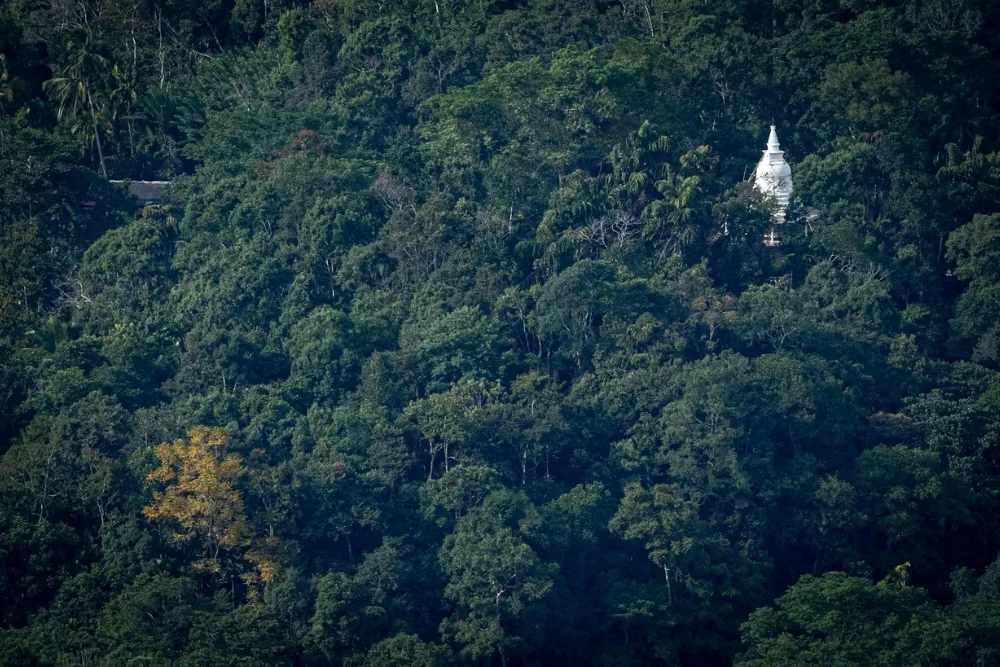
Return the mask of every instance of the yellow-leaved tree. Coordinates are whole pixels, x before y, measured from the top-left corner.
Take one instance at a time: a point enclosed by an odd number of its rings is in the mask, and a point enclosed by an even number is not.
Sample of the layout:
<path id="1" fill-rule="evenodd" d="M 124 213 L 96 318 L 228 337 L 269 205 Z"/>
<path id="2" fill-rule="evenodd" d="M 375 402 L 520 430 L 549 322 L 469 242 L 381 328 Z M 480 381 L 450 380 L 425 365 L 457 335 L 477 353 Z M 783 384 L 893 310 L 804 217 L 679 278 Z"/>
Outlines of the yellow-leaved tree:
<path id="1" fill-rule="evenodd" d="M 241 492 L 235 486 L 244 471 L 242 457 L 225 451 L 230 441 L 230 435 L 220 428 L 196 427 L 188 431 L 187 438 L 160 444 L 154 449 L 161 466 L 147 475 L 149 480 L 166 484 L 164 490 L 154 492 L 152 504 L 143 509 L 143 515 L 152 520 L 173 520 L 181 528 L 172 536 L 179 541 L 201 540 L 204 556 L 193 565 L 197 568 L 222 575 L 224 554 L 245 558 L 254 564 L 257 572 L 242 577 L 249 583 L 272 580 L 277 574 L 277 562 L 270 556 L 274 551 L 274 537 L 255 544 L 250 533 Z"/>

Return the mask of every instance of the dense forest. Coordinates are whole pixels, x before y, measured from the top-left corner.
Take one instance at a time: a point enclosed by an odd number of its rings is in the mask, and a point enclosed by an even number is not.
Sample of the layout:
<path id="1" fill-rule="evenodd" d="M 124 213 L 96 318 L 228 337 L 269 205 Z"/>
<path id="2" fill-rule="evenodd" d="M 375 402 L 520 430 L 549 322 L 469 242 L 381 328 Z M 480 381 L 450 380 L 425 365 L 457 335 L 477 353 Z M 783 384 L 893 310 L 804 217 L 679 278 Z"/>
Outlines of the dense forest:
<path id="1" fill-rule="evenodd" d="M 997 665 L 1000 654 L 1000 5 L 991 0 L 5 0 L 0 3 L 0 665 L 202 666 L 687 665 Z M 751 182 L 773 122 L 792 168 L 796 188 L 777 248 L 763 243 L 776 205 Z M 137 208 L 128 181 L 169 180 L 160 205 Z"/>

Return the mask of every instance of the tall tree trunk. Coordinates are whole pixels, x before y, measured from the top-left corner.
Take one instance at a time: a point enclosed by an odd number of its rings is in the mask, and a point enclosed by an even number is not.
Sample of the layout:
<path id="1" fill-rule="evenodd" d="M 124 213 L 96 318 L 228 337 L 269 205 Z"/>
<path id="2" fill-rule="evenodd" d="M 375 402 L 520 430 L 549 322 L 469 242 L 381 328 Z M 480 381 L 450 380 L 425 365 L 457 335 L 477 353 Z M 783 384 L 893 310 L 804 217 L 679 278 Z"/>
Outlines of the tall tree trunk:
<path id="1" fill-rule="evenodd" d="M 92 96 L 88 84 L 87 89 L 87 97 L 88 105 L 92 121 L 93 128 L 95 135 L 95 141 L 102 173 L 102 174 L 106 180 L 108 177 L 104 160 L 102 144 L 99 135 L 97 119 L 92 100 Z"/>
<path id="2" fill-rule="evenodd" d="M 165 53 L 163 48 L 162 13 L 162 9 L 158 6 L 156 10 L 156 15 L 158 35 L 158 55 L 160 72 L 159 79 L 159 87 L 161 91 L 164 88 L 165 80 Z"/>

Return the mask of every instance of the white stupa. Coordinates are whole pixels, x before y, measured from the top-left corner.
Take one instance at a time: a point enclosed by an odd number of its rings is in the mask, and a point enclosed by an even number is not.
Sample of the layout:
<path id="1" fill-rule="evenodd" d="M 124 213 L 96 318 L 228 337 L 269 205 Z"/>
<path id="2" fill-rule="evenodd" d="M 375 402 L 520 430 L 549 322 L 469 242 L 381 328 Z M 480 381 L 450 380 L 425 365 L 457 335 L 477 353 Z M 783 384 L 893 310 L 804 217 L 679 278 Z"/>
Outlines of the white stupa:
<path id="1" fill-rule="evenodd" d="M 779 206 L 772 216 L 776 225 L 782 225 L 785 220 L 785 213 L 793 192 L 793 186 L 790 167 L 784 159 L 784 153 L 780 148 L 775 126 L 771 124 L 768 144 L 755 171 L 755 184 L 758 190 L 766 195 L 773 196 Z M 765 237 L 765 242 L 769 245 L 778 245 L 779 237 L 774 227 L 770 231 Z"/>

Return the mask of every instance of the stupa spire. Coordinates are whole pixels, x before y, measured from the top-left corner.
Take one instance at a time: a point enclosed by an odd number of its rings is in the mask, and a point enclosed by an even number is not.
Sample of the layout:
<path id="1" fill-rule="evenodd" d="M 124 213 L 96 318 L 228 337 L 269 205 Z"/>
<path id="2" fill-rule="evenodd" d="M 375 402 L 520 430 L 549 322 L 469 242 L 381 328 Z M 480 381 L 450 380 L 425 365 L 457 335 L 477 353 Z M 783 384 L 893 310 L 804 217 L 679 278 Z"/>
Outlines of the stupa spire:
<path id="1" fill-rule="evenodd" d="M 781 152 L 777 135 L 776 130 L 776 126 L 772 124 L 770 127 L 770 133 L 767 146 L 767 152 Z"/>

